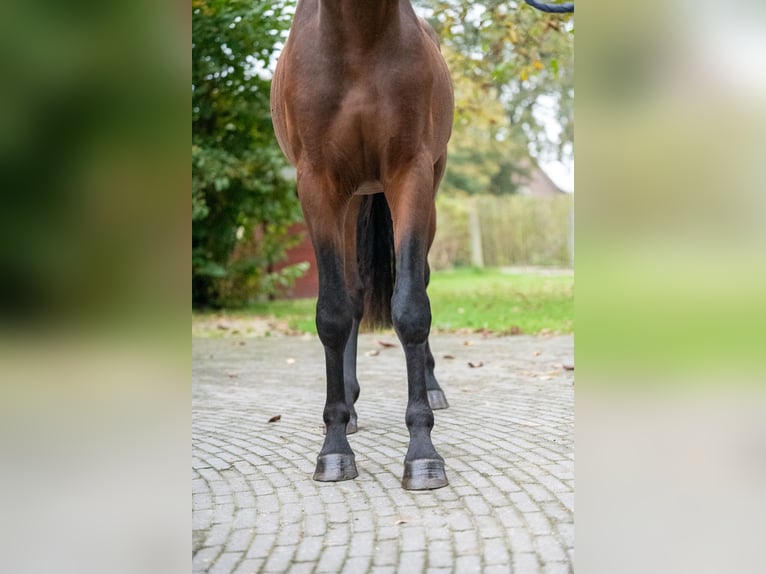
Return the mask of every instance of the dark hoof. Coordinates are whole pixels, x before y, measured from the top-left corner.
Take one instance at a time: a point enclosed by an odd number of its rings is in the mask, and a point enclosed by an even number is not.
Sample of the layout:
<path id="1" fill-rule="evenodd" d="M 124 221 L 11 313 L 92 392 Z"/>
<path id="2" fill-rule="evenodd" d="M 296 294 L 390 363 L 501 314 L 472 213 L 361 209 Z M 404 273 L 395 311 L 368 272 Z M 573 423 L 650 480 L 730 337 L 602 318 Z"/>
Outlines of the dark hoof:
<path id="1" fill-rule="evenodd" d="M 426 490 L 437 489 L 448 485 L 448 481 L 446 476 L 444 462 L 438 459 L 418 459 L 411 461 L 405 461 L 404 466 L 404 475 L 402 481 L 402 488 L 409 490 Z"/>
<path id="2" fill-rule="evenodd" d="M 358 474 L 355 464 L 355 458 L 353 454 L 331 454 L 317 456 L 317 464 L 313 479 L 317 481 L 330 482 L 341 481 L 356 478 Z"/>
<path id="3" fill-rule="evenodd" d="M 431 409 L 434 410 L 445 409 L 449 407 L 446 397 L 444 393 L 441 389 L 437 389 L 433 390 L 427 390 L 428 399 Z"/>

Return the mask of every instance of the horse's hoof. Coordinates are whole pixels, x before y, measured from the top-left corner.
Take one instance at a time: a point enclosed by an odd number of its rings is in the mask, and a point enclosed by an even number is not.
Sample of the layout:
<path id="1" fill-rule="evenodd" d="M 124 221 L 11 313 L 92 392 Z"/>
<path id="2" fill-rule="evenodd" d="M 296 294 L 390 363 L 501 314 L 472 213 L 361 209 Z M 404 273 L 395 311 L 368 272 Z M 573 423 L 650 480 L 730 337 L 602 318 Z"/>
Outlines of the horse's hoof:
<path id="1" fill-rule="evenodd" d="M 432 410 L 447 409 L 449 406 L 446 397 L 444 393 L 441 389 L 437 389 L 433 390 L 428 390 L 427 392 L 429 404 Z"/>
<path id="2" fill-rule="evenodd" d="M 317 464 L 313 479 L 317 481 L 328 482 L 342 481 L 356 478 L 358 474 L 355 464 L 355 458 L 354 454 L 342 454 L 333 453 L 325 455 L 321 455 L 317 457 Z"/>
<path id="3" fill-rule="evenodd" d="M 428 490 L 437 489 L 448 485 L 448 481 L 446 476 L 444 462 L 438 459 L 418 459 L 411 461 L 405 461 L 404 466 L 404 475 L 402 481 L 402 488 L 409 490 Z"/>

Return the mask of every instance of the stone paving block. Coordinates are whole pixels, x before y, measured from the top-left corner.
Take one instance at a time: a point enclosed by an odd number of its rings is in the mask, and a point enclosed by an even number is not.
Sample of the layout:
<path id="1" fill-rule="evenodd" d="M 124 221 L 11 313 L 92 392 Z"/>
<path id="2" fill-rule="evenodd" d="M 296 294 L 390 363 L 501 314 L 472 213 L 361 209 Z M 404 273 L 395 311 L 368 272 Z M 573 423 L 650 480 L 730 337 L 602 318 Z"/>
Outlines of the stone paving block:
<path id="1" fill-rule="evenodd" d="M 275 512 L 264 512 L 259 507 L 256 511 L 256 529 L 259 533 L 268 534 L 276 533 L 280 528 L 279 515 Z"/>
<path id="2" fill-rule="evenodd" d="M 367 572 L 371 564 L 371 558 L 369 554 L 366 555 L 351 557 L 345 561 L 341 574 L 358 574 Z"/>
<path id="3" fill-rule="evenodd" d="M 325 544 L 328 546 L 344 546 L 350 544 L 350 537 L 349 526 L 346 524 L 329 524 L 325 537 Z"/>
<path id="4" fill-rule="evenodd" d="M 313 574 L 315 567 L 315 563 L 311 562 L 305 562 L 301 563 L 294 563 L 289 566 L 288 574 Z"/>
<path id="5" fill-rule="evenodd" d="M 508 565 L 510 562 L 510 555 L 508 551 L 506 541 L 502 538 L 492 538 L 483 540 L 483 546 L 484 550 L 483 555 L 485 564 L 490 565 Z"/>
<path id="6" fill-rule="evenodd" d="M 241 508 L 236 511 L 232 527 L 233 529 L 254 528 L 257 524 L 257 514 L 255 508 Z"/>
<path id="7" fill-rule="evenodd" d="M 232 572 L 243 556 L 243 552 L 224 552 L 218 557 L 213 565 L 208 572 L 210 574 L 228 574 Z"/>
<path id="8" fill-rule="evenodd" d="M 375 534 L 372 530 L 368 532 L 354 533 L 349 549 L 348 554 L 351 557 L 365 557 L 372 556 L 375 540 Z"/>
<path id="9" fill-rule="evenodd" d="M 247 553 L 247 558 L 267 558 L 272 550 L 276 538 L 276 534 L 263 534 L 259 533 L 255 535 Z"/>
<path id="10" fill-rule="evenodd" d="M 508 538 L 510 542 L 510 549 L 512 553 L 530 553 L 535 551 L 535 550 L 530 533 L 524 527 L 513 527 L 508 529 Z"/>
<path id="11" fill-rule="evenodd" d="M 261 570 L 264 563 L 264 559 L 243 559 L 239 564 L 233 572 L 233 574 L 258 574 Z"/>
<path id="12" fill-rule="evenodd" d="M 529 527 L 529 531 L 535 536 L 542 535 L 546 535 L 551 533 L 551 524 L 543 512 L 532 512 L 530 513 L 524 513 L 524 519 Z"/>
<path id="13" fill-rule="evenodd" d="M 207 572 L 207 571 L 218 556 L 222 551 L 222 546 L 210 546 L 200 550 L 193 555 L 192 564 L 193 571 L 198 572 Z"/>
<path id="14" fill-rule="evenodd" d="M 384 523 L 386 526 L 380 526 L 381 522 L 379 520 L 378 525 L 376 532 L 378 540 L 398 539 L 400 531 L 399 527 L 397 525 Z"/>
<path id="15" fill-rule="evenodd" d="M 451 567 L 453 562 L 452 542 L 448 540 L 436 540 L 428 544 L 428 564 L 429 568 L 434 567 L 440 568 Z"/>
<path id="16" fill-rule="evenodd" d="M 448 524 L 453 531 L 465 531 L 474 529 L 474 523 L 469 514 L 463 511 L 456 511 L 448 514 Z"/>
<path id="17" fill-rule="evenodd" d="M 574 547 L 575 533 L 574 524 L 570 523 L 562 522 L 557 525 L 557 529 L 559 533 L 561 539 L 564 544 L 568 549 Z"/>
<path id="18" fill-rule="evenodd" d="M 401 530 L 401 548 L 402 552 L 412 552 L 421 550 L 426 547 L 426 541 L 425 530 L 419 526 L 415 526 L 413 527 L 403 527 Z"/>
<path id="19" fill-rule="evenodd" d="M 211 493 L 202 493 L 198 494 L 193 494 L 192 499 L 192 504 L 194 509 L 199 510 L 204 510 L 212 508 L 213 499 Z"/>
<path id="20" fill-rule="evenodd" d="M 455 571 L 459 573 L 477 573 L 481 572 L 481 560 L 478 556 L 470 555 L 464 556 L 458 556 L 455 562 Z"/>
<path id="21" fill-rule="evenodd" d="M 295 557 L 295 560 L 301 562 L 305 561 L 316 562 L 321 554 L 324 544 L 323 538 L 318 536 L 314 536 L 305 538 L 299 543 Z"/>
<path id="22" fill-rule="evenodd" d="M 473 338 L 472 347 L 463 346 L 464 336 L 434 336 L 431 343 L 462 359 L 454 362 L 438 361 L 438 374 L 452 407 L 435 413 L 434 442 L 446 461 L 450 486 L 435 491 L 407 492 L 400 488 L 402 463 L 408 440 L 404 419 L 407 393 L 403 355 L 399 348 L 360 357 L 360 431 L 348 438 L 357 455 L 358 479 L 336 483 L 317 483 L 310 479 L 322 441 L 321 410 L 324 402 L 323 351 L 318 341 L 291 337 L 247 340 L 247 346 L 233 345 L 231 339 L 193 340 L 193 429 L 192 475 L 193 571 L 244 574 L 248 572 L 428 572 L 572 572 L 574 553 L 573 389 L 571 372 L 542 381 L 534 372 L 549 373 L 572 356 L 572 337 Z M 284 397 L 284 364 L 273 357 L 299 358 L 290 370 L 293 392 L 288 403 Z M 360 336 L 360 349 L 379 349 L 378 335 Z M 485 361 L 485 369 L 467 369 L 468 356 Z M 235 385 L 223 374 L 229 369 L 240 373 Z M 265 423 L 276 411 L 283 415 L 277 426 Z"/>
<path id="23" fill-rule="evenodd" d="M 464 499 L 465 504 L 472 515 L 476 516 L 487 515 L 490 513 L 490 509 L 485 500 L 482 496 L 475 495 L 477 496 L 466 496 Z"/>
<path id="24" fill-rule="evenodd" d="M 545 564 L 543 568 L 544 574 L 569 574 L 573 571 L 568 563 L 560 562 L 551 562 Z"/>
<path id="25" fill-rule="evenodd" d="M 426 552 L 422 550 L 410 551 L 405 551 L 407 550 L 401 552 L 397 569 L 397 573 L 407 574 L 421 572 L 424 570 L 426 556 Z"/>
<path id="26" fill-rule="evenodd" d="M 192 530 L 204 530 L 210 527 L 213 520 L 214 514 L 213 509 L 194 509 L 192 516 Z"/>
<path id="27" fill-rule="evenodd" d="M 568 558 L 566 553 L 557 537 L 550 535 L 544 536 L 536 536 L 534 542 L 540 557 L 543 563 L 554 562 L 566 562 Z"/>
<path id="28" fill-rule="evenodd" d="M 398 540 L 379 540 L 376 544 L 374 551 L 373 560 L 374 565 L 376 566 L 395 565 L 398 561 Z"/>
<path id="29" fill-rule="evenodd" d="M 277 545 L 271 550 L 264 566 L 264 572 L 283 573 L 287 571 L 295 553 L 295 546 L 283 546 Z"/>
<path id="30" fill-rule="evenodd" d="M 212 517 L 212 523 L 231 523 L 233 520 L 235 512 L 235 503 L 227 503 L 225 504 L 216 504 L 213 510 Z"/>
<path id="31" fill-rule="evenodd" d="M 514 574 L 535 574 L 541 571 L 541 567 L 538 558 L 534 553 L 521 553 L 513 555 L 513 570 Z"/>
<path id="32" fill-rule="evenodd" d="M 205 540 L 204 538 L 203 546 L 223 546 L 228 539 L 231 531 L 231 525 L 227 524 L 216 524 L 207 530 Z"/>
<path id="33" fill-rule="evenodd" d="M 278 532 L 276 543 L 278 546 L 291 545 L 297 544 L 301 537 L 302 529 L 301 525 L 298 523 L 283 523 Z"/>
<path id="34" fill-rule="evenodd" d="M 244 551 L 248 549 L 254 536 L 254 529 L 245 529 L 235 530 L 228 535 L 225 550 L 228 552 Z"/>

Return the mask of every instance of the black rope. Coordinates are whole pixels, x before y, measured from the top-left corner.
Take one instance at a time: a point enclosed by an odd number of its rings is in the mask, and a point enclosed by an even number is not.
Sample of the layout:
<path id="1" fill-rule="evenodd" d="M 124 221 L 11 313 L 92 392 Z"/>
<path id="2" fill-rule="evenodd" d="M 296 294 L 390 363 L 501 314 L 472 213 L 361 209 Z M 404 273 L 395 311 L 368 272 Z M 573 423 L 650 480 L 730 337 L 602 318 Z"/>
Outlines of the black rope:
<path id="1" fill-rule="evenodd" d="M 552 4 L 544 3 L 540 3 L 535 0 L 524 0 L 526 4 L 541 11 L 551 13 L 574 13 L 574 3 Z"/>

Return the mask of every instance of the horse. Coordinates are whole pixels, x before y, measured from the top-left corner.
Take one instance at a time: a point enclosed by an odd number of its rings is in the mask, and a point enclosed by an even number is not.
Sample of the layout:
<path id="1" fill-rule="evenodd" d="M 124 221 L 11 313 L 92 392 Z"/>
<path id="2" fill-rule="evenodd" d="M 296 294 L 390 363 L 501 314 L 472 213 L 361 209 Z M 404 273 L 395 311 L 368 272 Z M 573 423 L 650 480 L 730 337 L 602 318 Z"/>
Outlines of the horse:
<path id="1" fill-rule="evenodd" d="M 357 431 L 358 421 L 354 405 L 360 393 L 356 372 L 357 338 L 362 321 L 373 326 L 393 326 L 405 353 L 408 387 L 405 421 L 410 438 L 404 461 L 402 487 L 409 490 L 437 489 L 448 485 L 444 461 L 430 439 L 434 421 L 433 409 L 448 408 L 446 397 L 434 375 L 434 358 L 428 342 L 432 316 L 427 289 L 430 274 L 427 257 L 436 229 L 435 195 L 445 170 L 455 100 L 450 77 L 436 34 L 426 21 L 416 16 L 409 0 L 300 0 L 272 81 L 271 110 L 276 137 L 285 156 L 297 169 L 297 193 L 316 257 L 319 279 L 315 324 L 325 353 L 326 400 L 323 412 L 325 436 L 313 477 L 315 481 L 332 482 L 357 478 L 356 459 L 346 436 Z"/>

